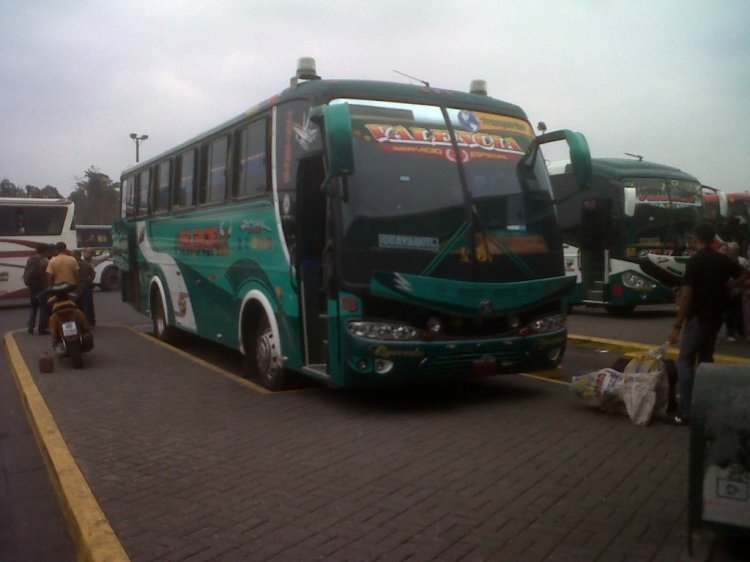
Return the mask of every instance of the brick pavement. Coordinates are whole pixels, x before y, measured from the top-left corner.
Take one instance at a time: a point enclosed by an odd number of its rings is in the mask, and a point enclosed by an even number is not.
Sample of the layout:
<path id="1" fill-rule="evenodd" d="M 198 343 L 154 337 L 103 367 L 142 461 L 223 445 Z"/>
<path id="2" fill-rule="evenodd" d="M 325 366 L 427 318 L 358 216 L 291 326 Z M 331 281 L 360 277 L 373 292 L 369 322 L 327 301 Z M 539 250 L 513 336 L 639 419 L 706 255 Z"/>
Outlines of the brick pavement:
<path id="1" fill-rule="evenodd" d="M 647 428 L 634 426 L 626 419 L 585 409 L 564 385 L 522 376 L 495 377 L 461 387 L 414 391 L 360 393 L 319 388 L 265 395 L 125 328 L 98 328 L 96 349 L 85 357 L 86 368 L 76 371 L 63 361 L 51 374 L 38 373 L 36 361 L 49 342 L 16 333 L 14 339 L 72 454 L 128 558 L 134 561 L 291 560 L 544 560 L 678 560 L 685 557 L 687 503 L 688 430 L 656 423 Z"/>

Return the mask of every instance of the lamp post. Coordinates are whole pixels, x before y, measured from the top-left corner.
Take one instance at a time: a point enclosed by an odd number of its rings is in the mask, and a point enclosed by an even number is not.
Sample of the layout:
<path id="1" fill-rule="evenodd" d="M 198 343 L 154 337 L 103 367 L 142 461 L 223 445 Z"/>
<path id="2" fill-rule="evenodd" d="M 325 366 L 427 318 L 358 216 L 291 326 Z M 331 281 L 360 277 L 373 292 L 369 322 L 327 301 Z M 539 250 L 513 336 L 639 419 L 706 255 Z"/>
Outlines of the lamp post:
<path id="1" fill-rule="evenodd" d="M 142 135 L 140 136 L 136 133 L 131 133 L 130 138 L 134 140 L 136 145 L 136 162 L 139 162 L 139 151 L 140 143 L 148 138 L 148 135 Z"/>

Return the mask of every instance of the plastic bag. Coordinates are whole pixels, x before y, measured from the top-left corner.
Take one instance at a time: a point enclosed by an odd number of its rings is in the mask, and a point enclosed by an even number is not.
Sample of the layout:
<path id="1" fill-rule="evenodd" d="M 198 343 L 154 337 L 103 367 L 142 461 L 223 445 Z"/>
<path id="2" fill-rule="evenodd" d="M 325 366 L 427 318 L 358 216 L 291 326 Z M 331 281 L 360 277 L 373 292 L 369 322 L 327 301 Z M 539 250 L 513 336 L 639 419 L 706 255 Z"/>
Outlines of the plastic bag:
<path id="1" fill-rule="evenodd" d="M 629 361 L 623 372 L 608 368 L 579 376 L 573 377 L 570 386 L 570 391 L 584 399 L 588 405 L 599 408 L 606 412 L 627 414 L 636 425 L 648 425 L 656 411 L 666 410 L 668 390 L 664 367 L 661 359 L 670 345 L 667 341 L 663 345 Z"/>
<path id="2" fill-rule="evenodd" d="M 664 371 L 650 371 L 652 372 L 624 374 L 619 394 L 628 415 L 636 425 L 647 425 L 652 419 L 657 401 L 657 388 L 664 377 Z"/>
<path id="3" fill-rule="evenodd" d="M 614 411 L 619 410 L 618 388 L 622 385 L 622 380 L 623 374 L 613 369 L 602 369 L 572 378 L 570 384 L 570 391 L 579 396 L 590 406 L 608 411 Z"/>

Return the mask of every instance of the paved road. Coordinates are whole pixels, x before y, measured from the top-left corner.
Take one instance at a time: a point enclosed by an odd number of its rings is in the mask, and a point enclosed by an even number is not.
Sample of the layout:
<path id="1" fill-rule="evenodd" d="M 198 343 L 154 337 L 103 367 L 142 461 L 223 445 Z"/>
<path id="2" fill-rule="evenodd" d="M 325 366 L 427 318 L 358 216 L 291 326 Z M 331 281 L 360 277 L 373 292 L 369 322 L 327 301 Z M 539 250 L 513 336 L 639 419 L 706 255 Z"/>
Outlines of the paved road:
<path id="1" fill-rule="evenodd" d="M 444 388 L 423 392 L 361 394 L 313 387 L 269 396 L 122 328 L 98 329 L 96 349 L 82 372 L 62 368 L 48 376 L 30 370 L 122 547 L 132 560 L 195 560 L 432 559 L 543 560 L 678 559 L 684 555 L 687 431 L 658 424 L 646 429 L 630 425 L 624 418 L 604 416 L 582 408 L 562 385 L 518 376 L 493 378 L 460 388 Z M 42 339 L 20 334 L 15 339 L 24 357 L 36 358 L 48 345 Z M 589 366 L 612 358 L 595 350 L 572 350 L 569 357 L 580 353 Z M 51 554 L 7 559 L 72 560 L 62 550 Z M 143 324 L 146 319 L 130 310 L 126 324 Z M 98 303 L 113 296 L 97 294 Z"/>

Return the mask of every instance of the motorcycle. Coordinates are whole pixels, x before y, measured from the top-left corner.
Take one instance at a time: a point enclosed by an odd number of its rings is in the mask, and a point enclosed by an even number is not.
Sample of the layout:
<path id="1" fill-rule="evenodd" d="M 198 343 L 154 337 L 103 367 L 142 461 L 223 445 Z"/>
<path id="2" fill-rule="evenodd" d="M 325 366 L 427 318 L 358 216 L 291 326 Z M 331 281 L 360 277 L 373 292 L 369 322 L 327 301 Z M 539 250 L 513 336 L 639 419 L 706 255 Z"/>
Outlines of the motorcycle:
<path id="1" fill-rule="evenodd" d="M 51 287 L 47 292 L 52 295 L 48 301 L 51 306 L 52 312 L 48 322 L 51 333 L 57 332 L 56 342 L 53 346 L 58 358 L 70 357 L 73 367 L 79 370 L 83 365 L 83 353 L 92 350 L 94 342 L 93 334 L 84 315 L 76 304 L 76 286 L 71 284 L 62 284 Z"/>

